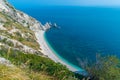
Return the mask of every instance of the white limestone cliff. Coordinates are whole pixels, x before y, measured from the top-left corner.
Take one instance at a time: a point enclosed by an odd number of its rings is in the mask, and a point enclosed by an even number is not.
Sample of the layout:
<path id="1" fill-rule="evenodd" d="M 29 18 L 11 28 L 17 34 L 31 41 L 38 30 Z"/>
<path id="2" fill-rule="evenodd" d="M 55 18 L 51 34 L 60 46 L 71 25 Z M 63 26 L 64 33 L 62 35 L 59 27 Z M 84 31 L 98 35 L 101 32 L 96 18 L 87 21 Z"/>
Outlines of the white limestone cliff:
<path id="1" fill-rule="evenodd" d="M 33 18 L 22 12 L 18 10 L 17 10 L 6 1 L 8 0 L 0 0 L 0 12 L 2 12 L 8 15 L 18 22 L 25 26 L 26 27 L 30 27 L 30 29 L 34 31 L 41 30 L 46 30 L 50 28 L 50 25 L 49 24 L 45 25 L 42 25 L 40 22 Z"/>

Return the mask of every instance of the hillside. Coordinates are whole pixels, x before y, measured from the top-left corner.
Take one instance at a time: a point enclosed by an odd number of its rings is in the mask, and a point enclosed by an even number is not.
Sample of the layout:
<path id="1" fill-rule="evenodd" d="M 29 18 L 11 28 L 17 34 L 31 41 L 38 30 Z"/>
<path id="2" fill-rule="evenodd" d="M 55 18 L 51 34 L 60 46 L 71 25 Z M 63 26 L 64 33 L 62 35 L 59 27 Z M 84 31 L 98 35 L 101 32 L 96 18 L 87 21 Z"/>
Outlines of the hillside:
<path id="1" fill-rule="evenodd" d="M 17 10 L 6 1 L 8 0 L 0 0 L 0 58 L 0 80 L 40 80 L 78 80 L 75 78 L 75 74 L 67 69 L 65 66 L 59 63 L 56 63 L 52 60 L 42 53 L 41 45 L 39 45 L 38 41 L 35 35 L 36 32 L 39 31 L 45 31 L 50 28 L 50 26 L 47 22 L 44 26 L 40 22 L 26 14 L 18 10 Z"/>

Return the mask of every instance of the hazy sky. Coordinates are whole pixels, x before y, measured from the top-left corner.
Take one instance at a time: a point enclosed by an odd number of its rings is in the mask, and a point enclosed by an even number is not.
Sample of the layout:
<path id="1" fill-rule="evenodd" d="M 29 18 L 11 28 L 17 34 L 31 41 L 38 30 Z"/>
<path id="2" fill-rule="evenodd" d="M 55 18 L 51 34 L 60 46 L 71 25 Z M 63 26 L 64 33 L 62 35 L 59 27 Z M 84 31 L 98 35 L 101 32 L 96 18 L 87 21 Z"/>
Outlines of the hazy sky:
<path id="1" fill-rule="evenodd" d="M 41 5 L 45 6 L 48 5 L 73 5 L 88 6 L 120 6 L 120 0 L 9 0 L 12 4 L 19 5 L 38 5 L 36 6 Z"/>

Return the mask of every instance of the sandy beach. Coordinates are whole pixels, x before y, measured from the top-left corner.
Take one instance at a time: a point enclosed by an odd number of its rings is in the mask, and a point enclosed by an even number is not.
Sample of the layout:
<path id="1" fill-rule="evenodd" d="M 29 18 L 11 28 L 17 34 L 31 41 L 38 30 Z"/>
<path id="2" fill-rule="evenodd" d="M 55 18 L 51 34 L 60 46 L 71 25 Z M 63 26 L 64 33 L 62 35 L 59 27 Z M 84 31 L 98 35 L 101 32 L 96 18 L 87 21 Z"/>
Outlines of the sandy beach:
<path id="1" fill-rule="evenodd" d="M 45 31 L 40 30 L 35 33 L 35 34 L 38 41 L 40 45 L 40 48 L 43 50 L 41 52 L 45 55 L 46 55 L 51 59 L 56 62 L 59 62 L 64 65 L 67 66 L 68 69 L 74 72 L 79 71 L 81 70 L 79 69 L 78 69 L 72 66 L 72 63 L 70 66 L 70 64 L 66 62 L 61 59 L 58 58 L 54 52 L 54 50 L 53 52 L 47 43 L 45 37 L 44 38 Z"/>

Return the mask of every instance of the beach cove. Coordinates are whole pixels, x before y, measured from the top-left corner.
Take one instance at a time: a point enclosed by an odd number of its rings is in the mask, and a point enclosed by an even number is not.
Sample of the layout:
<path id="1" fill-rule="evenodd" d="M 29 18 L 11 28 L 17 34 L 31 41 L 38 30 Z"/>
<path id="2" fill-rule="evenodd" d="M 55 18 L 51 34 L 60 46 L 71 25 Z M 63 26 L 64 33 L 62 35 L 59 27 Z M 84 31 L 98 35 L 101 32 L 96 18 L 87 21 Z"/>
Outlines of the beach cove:
<path id="1" fill-rule="evenodd" d="M 47 41 L 45 37 L 45 31 L 40 30 L 35 33 L 35 34 L 39 44 L 40 44 L 40 48 L 42 49 L 41 52 L 45 55 L 49 57 L 51 59 L 56 62 L 58 62 L 66 66 L 70 71 L 77 72 L 81 72 L 85 71 L 80 68 L 68 62 L 57 54 L 57 52 L 54 52 L 56 51 L 52 49 L 52 48 Z"/>

